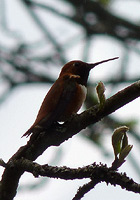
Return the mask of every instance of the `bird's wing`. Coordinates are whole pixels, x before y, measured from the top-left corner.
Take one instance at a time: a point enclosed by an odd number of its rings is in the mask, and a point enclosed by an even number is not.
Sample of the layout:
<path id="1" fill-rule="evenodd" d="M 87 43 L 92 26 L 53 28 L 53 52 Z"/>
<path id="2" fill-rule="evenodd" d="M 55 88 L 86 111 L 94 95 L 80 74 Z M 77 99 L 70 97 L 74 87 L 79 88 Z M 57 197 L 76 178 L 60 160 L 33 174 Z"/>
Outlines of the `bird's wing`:
<path id="1" fill-rule="evenodd" d="M 77 83 L 76 81 L 79 76 L 74 75 L 68 76 L 67 74 L 64 78 L 63 76 L 63 90 L 57 87 L 56 90 L 56 94 L 59 89 L 62 90 L 60 95 L 58 95 L 59 97 L 59 99 L 57 99 L 57 102 L 52 111 L 53 112 L 51 112 L 41 120 L 40 121 L 38 124 L 40 125 L 44 125 L 43 127 L 47 128 L 54 122 L 59 121 L 59 120 L 65 111 L 69 104 L 72 100 L 75 94 L 77 87 Z M 55 98 L 55 95 L 52 97 Z"/>
<path id="2" fill-rule="evenodd" d="M 77 84 L 76 81 L 79 77 L 80 76 L 72 75 L 66 75 L 61 78 L 57 79 L 57 80 L 49 91 L 44 100 L 39 111 L 36 119 L 34 123 L 31 127 L 23 136 L 27 136 L 30 135 L 33 129 L 36 125 L 39 125 L 44 127 L 47 128 L 51 126 L 53 122 L 55 122 L 59 120 L 60 116 L 62 116 L 62 115 L 70 102 L 73 98 L 77 88 L 76 85 Z"/>

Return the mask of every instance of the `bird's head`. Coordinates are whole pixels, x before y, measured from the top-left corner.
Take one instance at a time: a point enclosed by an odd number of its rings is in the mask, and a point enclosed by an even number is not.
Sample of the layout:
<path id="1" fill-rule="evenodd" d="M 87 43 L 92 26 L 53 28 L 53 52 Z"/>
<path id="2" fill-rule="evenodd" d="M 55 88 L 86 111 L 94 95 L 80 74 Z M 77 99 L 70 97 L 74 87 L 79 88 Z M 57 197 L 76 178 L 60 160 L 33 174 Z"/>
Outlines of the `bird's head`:
<path id="1" fill-rule="evenodd" d="M 59 76 L 60 77 L 67 74 L 70 75 L 79 75 L 80 77 L 80 82 L 81 84 L 86 86 L 87 84 L 87 82 L 90 70 L 94 68 L 96 66 L 105 62 L 107 62 L 113 60 L 118 59 L 118 57 L 114 57 L 114 58 L 109 59 L 94 63 L 88 63 L 78 60 L 71 61 L 65 64 L 63 67 Z"/>

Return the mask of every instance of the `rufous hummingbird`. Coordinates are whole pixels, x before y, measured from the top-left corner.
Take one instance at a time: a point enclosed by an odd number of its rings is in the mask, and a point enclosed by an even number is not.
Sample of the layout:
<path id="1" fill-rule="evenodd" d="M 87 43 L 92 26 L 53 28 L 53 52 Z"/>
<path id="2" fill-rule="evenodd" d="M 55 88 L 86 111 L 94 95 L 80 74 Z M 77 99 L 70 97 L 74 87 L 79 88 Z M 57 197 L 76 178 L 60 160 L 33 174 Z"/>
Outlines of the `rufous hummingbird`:
<path id="1" fill-rule="evenodd" d="M 64 65 L 57 80 L 55 82 L 45 97 L 43 102 L 41 106 L 35 121 L 33 124 L 26 132 L 23 136 L 29 136 L 37 126 L 38 126 L 42 127 L 46 129 L 53 125 L 55 122 L 59 122 L 61 121 L 63 122 L 67 120 L 74 114 L 78 112 L 86 98 L 87 88 L 87 82 L 90 70 L 94 68 L 96 66 L 103 63 L 113 60 L 118 59 L 118 57 L 114 57 L 114 58 L 109 59 L 98 62 L 91 64 L 77 60 L 71 61 Z"/>

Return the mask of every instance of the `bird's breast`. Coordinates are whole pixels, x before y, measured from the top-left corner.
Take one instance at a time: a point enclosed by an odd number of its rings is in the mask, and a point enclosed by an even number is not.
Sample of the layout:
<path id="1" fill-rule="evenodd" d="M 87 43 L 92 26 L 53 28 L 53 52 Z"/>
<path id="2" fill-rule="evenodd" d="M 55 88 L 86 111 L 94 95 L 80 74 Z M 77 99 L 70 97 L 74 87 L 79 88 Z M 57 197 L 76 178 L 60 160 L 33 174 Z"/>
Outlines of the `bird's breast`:
<path id="1" fill-rule="evenodd" d="M 77 83 L 76 88 L 75 95 L 74 93 L 73 97 L 70 102 L 65 111 L 61 117 L 61 120 L 59 121 L 64 121 L 68 119 L 71 115 L 77 113 L 81 107 L 84 102 L 86 98 L 87 92 L 87 88 L 83 85 Z"/>

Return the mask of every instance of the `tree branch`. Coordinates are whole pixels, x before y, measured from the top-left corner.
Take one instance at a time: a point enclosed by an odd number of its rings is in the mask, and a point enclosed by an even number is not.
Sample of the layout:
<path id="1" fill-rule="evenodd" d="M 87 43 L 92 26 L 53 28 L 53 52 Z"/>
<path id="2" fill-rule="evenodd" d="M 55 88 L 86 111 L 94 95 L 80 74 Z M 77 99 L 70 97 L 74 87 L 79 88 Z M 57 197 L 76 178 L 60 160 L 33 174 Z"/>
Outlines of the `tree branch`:
<path id="1" fill-rule="evenodd" d="M 9 163 L 14 161 L 23 157 L 30 160 L 34 160 L 44 152 L 48 147 L 53 146 L 57 146 L 64 142 L 66 140 L 67 140 L 77 133 L 91 124 L 93 124 L 99 121 L 104 117 L 114 112 L 118 109 L 137 98 L 140 96 L 140 81 L 138 81 L 126 88 L 120 91 L 108 99 L 106 101 L 103 109 L 99 109 L 99 105 L 96 105 L 82 113 L 73 117 L 67 122 L 60 126 L 56 125 L 47 130 L 40 131 L 33 134 L 30 138 L 30 139 L 26 145 L 21 147 L 10 159 L 7 164 L 9 167 Z M 14 198 L 20 177 L 24 172 L 24 170 L 20 168 L 13 166 L 12 168 L 7 167 L 4 172 L 2 178 L 0 186 L 0 199 L 6 200 L 10 200 Z"/>
<path id="2" fill-rule="evenodd" d="M 84 188 L 83 188 L 85 192 L 85 188 L 90 190 L 91 189 L 98 183 L 103 182 L 109 183 L 115 186 L 118 185 L 125 189 L 129 191 L 132 191 L 136 193 L 140 193 L 140 184 L 138 184 L 128 177 L 127 177 L 125 173 L 123 174 L 115 171 L 105 165 L 102 164 L 98 165 L 95 163 L 86 166 L 81 168 L 80 167 L 76 169 L 77 168 L 59 167 L 55 166 L 55 167 L 47 165 L 48 164 L 43 165 L 39 165 L 39 164 L 23 158 L 14 161 L 8 165 L 10 166 L 14 167 L 13 166 L 17 168 L 33 174 L 36 177 L 40 176 L 54 178 L 60 178 L 66 180 L 73 180 L 77 179 L 90 178 L 92 183 L 87 186 L 85 184 Z M 82 188 L 78 191 L 81 192 Z"/>
<path id="3" fill-rule="evenodd" d="M 139 24 L 135 24 L 120 17 L 116 16 L 112 13 L 106 8 L 101 5 L 101 3 L 93 1 L 85 1 L 83 0 L 79 2 L 78 0 L 68 0 L 68 2 L 72 4 L 77 11 L 78 12 L 76 13 L 81 12 L 79 16 L 77 13 L 77 15 L 73 17 L 73 21 L 74 21 L 86 28 L 87 33 L 92 35 L 96 33 L 101 34 L 108 33 L 108 35 L 112 36 L 122 41 L 126 41 L 129 39 L 134 39 L 134 38 L 139 40 L 140 36 L 140 29 Z M 89 13 L 94 13 L 97 17 L 97 23 L 95 27 L 93 24 L 87 23 L 86 18 L 85 16 Z M 123 34 L 124 30 L 126 30 L 126 34 L 125 35 Z M 120 30 L 122 30 L 122 34 L 121 32 Z"/>

